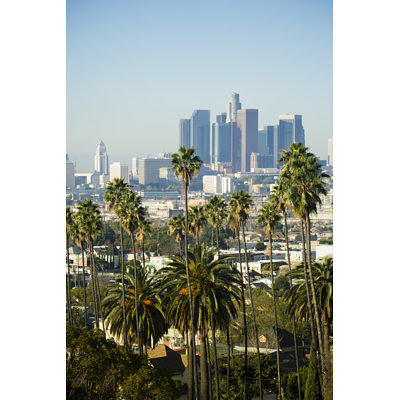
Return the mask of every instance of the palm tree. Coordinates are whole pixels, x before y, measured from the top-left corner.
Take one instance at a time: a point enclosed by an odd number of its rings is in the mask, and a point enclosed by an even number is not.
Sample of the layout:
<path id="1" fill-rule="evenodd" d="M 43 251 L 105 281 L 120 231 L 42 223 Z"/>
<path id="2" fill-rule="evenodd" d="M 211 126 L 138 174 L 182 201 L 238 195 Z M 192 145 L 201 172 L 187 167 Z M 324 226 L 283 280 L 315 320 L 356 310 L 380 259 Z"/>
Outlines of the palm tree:
<path id="1" fill-rule="evenodd" d="M 87 302 L 86 289 L 85 272 L 84 251 L 84 247 L 85 239 L 84 233 L 81 227 L 76 213 L 72 214 L 72 219 L 70 227 L 69 232 L 75 243 L 80 249 L 81 253 L 82 263 L 82 283 L 84 299 L 84 320 L 85 326 L 88 326 L 87 315 Z"/>
<path id="2" fill-rule="evenodd" d="M 277 354 L 277 363 L 278 385 L 278 400 L 281 399 L 281 386 L 280 367 L 279 348 L 277 315 L 276 308 L 276 303 L 274 283 L 273 261 L 272 248 L 272 234 L 275 229 L 281 218 L 279 214 L 276 209 L 276 205 L 270 202 L 261 206 L 258 222 L 264 227 L 268 235 L 269 243 L 270 264 L 271 282 L 273 302 L 274 312 L 275 334 L 276 338 Z"/>
<path id="3" fill-rule="evenodd" d="M 297 143 L 292 144 L 287 152 L 283 152 L 283 156 L 280 160 L 284 162 L 282 169 L 282 175 L 290 181 L 289 190 L 289 196 L 292 202 L 294 211 L 304 222 L 306 233 L 307 257 L 312 302 L 314 307 L 314 315 L 317 332 L 322 368 L 323 387 L 324 397 L 329 398 L 330 396 L 328 390 L 327 373 L 326 369 L 330 361 L 325 359 L 323 338 L 321 328 L 321 319 L 317 305 L 317 301 L 314 280 L 312 271 L 311 250 L 310 214 L 317 211 L 317 207 L 321 202 L 321 196 L 326 194 L 325 184 L 322 179 L 328 176 L 321 172 L 321 166 L 315 156 L 309 152 L 307 148 Z"/>
<path id="4" fill-rule="evenodd" d="M 145 214 L 145 210 L 143 213 L 139 215 L 138 220 L 138 227 L 136 235 L 137 240 L 141 243 L 142 257 L 143 269 L 145 266 L 145 252 L 144 241 L 145 237 L 151 234 L 152 230 L 152 228 L 150 220 L 146 218 Z"/>
<path id="5" fill-rule="evenodd" d="M 200 244 L 199 239 L 200 241 L 200 233 L 203 227 L 206 222 L 206 217 L 205 219 L 203 207 L 199 206 L 191 206 L 189 210 L 189 214 L 188 218 L 189 222 L 189 232 L 191 232 L 195 240 L 197 246 L 198 245 Z"/>
<path id="6" fill-rule="evenodd" d="M 217 249 L 208 249 L 203 244 L 188 252 L 189 266 L 195 318 L 194 323 L 195 330 L 199 331 L 201 340 L 200 352 L 201 372 L 201 399 L 208 399 L 208 389 L 206 339 L 210 328 L 212 332 L 214 360 L 216 374 L 216 398 L 219 399 L 219 380 L 217 370 L 217 354 L 215 332 L 217 328 L 225 328 L 233 318 L 237 318 L 237 310 L 236 305 L 240 300 L 240 292 L 241 280 L 238 271 L 227 264 L 228 257 L 215 258 Z M 186 263 L 181 256 L 171 256 L 167 266 L 160 270 L 160 274 L 163 278 L 163 291 L 169 295 L 165 297 L 165 302 L 167 321 L 183 332 L 189 324 L 189 298 L 186 286 Z"/>
<path id="7" fill-rule="evenodd" d="M 185 225 L 185 219 L 183 216 L 179 215 L 175 215 L 173 218 L 168 221 L 168 233 L 180 246 L 181 253 L 183 253 L 182 243 L 184 239 Z"/>
<path id="8" fill-rule="evenodd" d="M 179 152 L 172 155 L 172 169 L 177 177 L 182 179 L 182 183 L 184 192 L 185 204 L 185 233 L 184 237 L 185 241 L 185 255 L 186 269 L 187 289 L 189 297 L 189 304 L 191 327 L 191 336 L 192 346 L 194 350 L 193 363 L 192 366 L 189 360 L 189 366 L 192 370 L 194 374 L 195 388 L 196 398 L 199 398 L 199 394 L 197 380 L 197 368 L 195 354 L 195 343 L 194 320 L 192 299 L 190 277 L 188 263 L 188 245 L 187 241 L 189 229 L 188 224 L 188 188 L 191 180 L 201 168 L 202 162 L 198 156 L 194 155 L 195 151 L 194 148 L 187 149 L 183 146 L 179 148 Z M 192 399 L 192 387 L 190 383 L 191 378 L 189 373 L 189 399 Z"/>
<path id="9" fill-rule="evenodd" d="M 114 178 L 114 180 L 107 183 L 107 186 L 104 199 L 110 211 L 114 212 L 118 218 L 121 216 L 120 211 L 122 210 L 118 206 L 123 196 L 128 190 L 128 186 L 123 179 L 118 178 Z M 125 348 L 127 345 L 127 334 L 126 317 L 125 294 L 124 281 L 125 283 L 124 274 L 125 276 L 124 260 L 123 237 L 123 230 L 121 222 L 120 224 L 120 245 L 121 269 L 122 279 L 123 309 L 124 331 L 123 341 Z"/>
<path id="10" fill-rule="evenodd" d="M 141 204 L 141 198 L 133 192 L 128 190 L 123 195 L 116 208 L 117 212 L 120 217 L 120 223 L 130 236 L 134 259 L 134 265 L 135 309 L 138 307 L 138 301 L 137 294 L 138 296 L 137 283 L 137 268 L 136 249 L 134 236 L 138 226 L 138 220 L 146 212 Z M 138 332 L 138 348 L 141 356 L 143 349 L 141 345 L 141 339 L 139 327 L 139 316 L 137 312 L 135 315 L 136 319 L 136 332 Z"/>
<path id="11" fill-rule="evenodd" d="M 312 271 L 315 281 L 315 288 L 318 301 L 317 306 L 321 317 L 323 336 L 324 352 L 325 360 L 327 360 L 327 364 L 325 368 L 327 375 L 327 382 L 328 386 L 324 395 L 328 397 L 332 397 L 332 388 L 331 363 L 329 335 L 332 329 L 333 315 L 333 258 L 328 256 L 324 258 L 321 262 L 314 262 L 312 266 Z M 306 306 L 306 286 L 305 281 L 292 287 L 286 294 L 284 298 L 287 310 L 290 315 L 297 319 L 307 319 L 311 318 L 309 310 Z M 293 270 L 290 274 L 291 278 L 302 279 L 301 265 Z"/>
<path id="12" fill-rule="evenodd" d="M 66 209 L 66 241 L 67 263 L 67 288 L 66 294 L 67 302 L 68 322 L 72 325 L 72 319 L 71 298 L 71 294 L 70 267 L 69 247 L 70 247 L 69 241 L 72 236 L 73 223 L 72 212 L 68 206 Z"/>
<path id="13" fill-rule="evenodd" d="M 127 329 L 127 336 L 129 344 L 133 344 L 134 338 L 138 337 L 139 332 L 134 322 L 137 314 L 139 321 L 139 329 L 142 335 L 142 339 L 145 346 L 155 345 L 162 336 L 167 332 L 168 328 L 165 320 L 158 289 L 153 277 L 150 277 L 147 271 L 141 266 L 138 266 L 136 278 L 130 270 L 126 271 L 124 286 L 122 283 L 122 276 L 120 276 L 116 283 L 109 285 L 107 295 L 103 301 L 106 315 L 106 324 L 111 333 L 119 338 L 124 335 L 124 327 L 123 310 L 121 306 L 123 302 L 123 296 L 122 288 L 125 287 L 127 312 L 126 315 L 128 331 Z"/>
<path id="14" fill-rule="evenodd" d="M 287 197 L 287 192 L 285 186 L 288 183 L 282 178 L 278 180 L 278 181 L 270 197 L 270 200 L 274 205 L 278 213 L 282 214 L 284 218 L 284 224 L 283 229 L 285 238 L 287 259 L 288 263 L 289 273 L 291 270 L 290 251 L 289 246 L 288 234 L 287 221 L 287 213 L 286 211 L 287 207 L 290 207 L 290 202 Z M 301 400 L 301 389 L 300 372 L 298 356 L 297 341 L 296 323 L 293 317 L 293 327 L 294 349 L 295 360 L 296 364 L 297 380 L 298 396 L 299 400 Z M 290 279 L 289 282 L 290 287 L 292 287 L 292 279 Z"/>
<path id="15" fill-rule="evenodd" d="M 215 229 L 216 239 L 216 243 L 218 250 L 218 257 L 219 255 L 219 235 L 220 229 L 225 222 L 227 217 L 227 205 L 225 201 L 222 197 L 218 196 L 214 196 L 208 200 L 205 207 L 205 211 L 207 219 L 211 226 Z"/>
<path id="16" fill-rule="evenodd" d="M 94 255 L 93 242 L 101 231 L 103 226 L 102 219 L 100 213 L 99 206 L 91 200 L 86 200 L 78 205 L 77 217 L 83 231 L 85 238 L 85 240 L 88 244 L 89 253 L 91 258 L 92 289 L 96 323 L 96 328 L 99 328 L 99 312 L 102 320 L 104 333 L 105 333 L 104 322 L 102 310 L 100 290 L 98 281 Z"/>

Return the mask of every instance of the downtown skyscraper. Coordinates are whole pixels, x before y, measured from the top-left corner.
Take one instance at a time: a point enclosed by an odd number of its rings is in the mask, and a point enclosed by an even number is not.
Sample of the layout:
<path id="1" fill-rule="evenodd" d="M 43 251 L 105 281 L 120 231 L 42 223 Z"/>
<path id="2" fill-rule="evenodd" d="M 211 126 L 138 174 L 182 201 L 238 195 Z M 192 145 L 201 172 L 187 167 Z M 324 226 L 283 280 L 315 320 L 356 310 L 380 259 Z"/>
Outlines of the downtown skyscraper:
<path id="1" fill-rule="evenodd" d="M 241 104 L 239 100 L 239 94 L 237 93 L 233 93 L 230 95 L 230 99 L 228 104 L 227 113 L 227 122 L 236 122 L 237 120 L 237 113 L 241 108 Z"/>
<path id="2" fill-rule="evenodd" d="M 258 109 L 241 109 L 237 111 L 237 126 L 240 131 L 240 137 L 241 143 L 240 150 L 241 157 L 240 166 L 240 171 L 243 172 L 250 171 L 250 159 L 251 153 L 258 151 Z"/>
<path id="3" fill-rule="evenodd" d="M 204 164 L 210 164 L 210 110 L 194 110 L 190 122 L 190 146 L 194 148 L 196 153 L 200 158 Z"/>
<path id="4" fill-rule="evenodd" d="M 191 147 L 190 136 L 191 129 L 190 131 L 191 120 L 189 119 L 181 119 L 179 123 L 180 144 L 180 148 L 182 146 L 186 148 L 187 148 Z"/>

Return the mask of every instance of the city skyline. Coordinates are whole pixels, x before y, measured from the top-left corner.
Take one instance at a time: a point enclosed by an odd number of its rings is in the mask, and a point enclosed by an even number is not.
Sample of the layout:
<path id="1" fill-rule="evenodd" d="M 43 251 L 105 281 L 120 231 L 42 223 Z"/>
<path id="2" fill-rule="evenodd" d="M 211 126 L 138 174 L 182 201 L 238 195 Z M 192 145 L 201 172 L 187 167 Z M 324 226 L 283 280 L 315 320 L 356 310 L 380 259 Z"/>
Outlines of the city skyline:
<path id="1" fill-rule="evenodd" d="M 206 1 L 201 4 L 183 4 L 177 1 L 138 4 L 124 1 L 87 3 L 70 0 L 67 5 L 67 151 L 82 171 L 91 168 L 93 150 L 101 139 L 107 144 L 110 161 L 118 160 L 129 163 L 132 156 L 143 156 L 161 152 L 173 152 L 178 148 L 177 125 L 182 116 L 190 116 L 193 109 L 211 109 L 210 120 L 214 121 L 216 115 L 227 111 L 227 100 L 230 92 L 240 93 L 243 107 L 259 109 L 259 129 L 275 121 L 277 114 L 303 114 L 306 128 L 306 140 L 311 150 L 323 158 L 327 158 L 326 140 L 332 136 L 332 11 L 330 3 L 310 1 L 254 2 L 247 4 L 221 1 L 216 4 Z"/>

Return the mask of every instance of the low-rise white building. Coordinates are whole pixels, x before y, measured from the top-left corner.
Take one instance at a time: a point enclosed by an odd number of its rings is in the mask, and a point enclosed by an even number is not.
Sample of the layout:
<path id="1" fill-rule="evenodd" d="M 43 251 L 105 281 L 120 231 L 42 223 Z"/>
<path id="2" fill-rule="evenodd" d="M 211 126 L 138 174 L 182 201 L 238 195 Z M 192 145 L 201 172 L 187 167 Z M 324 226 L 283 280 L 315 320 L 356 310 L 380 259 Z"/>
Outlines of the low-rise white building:
<path id="1" fill-rule="evenodd" d="M 213 194 L 220 194 L 231 193 L 232 189 L 231 178 L 220 175 L 204 175 L 203 178 L 203 192 Z"/>

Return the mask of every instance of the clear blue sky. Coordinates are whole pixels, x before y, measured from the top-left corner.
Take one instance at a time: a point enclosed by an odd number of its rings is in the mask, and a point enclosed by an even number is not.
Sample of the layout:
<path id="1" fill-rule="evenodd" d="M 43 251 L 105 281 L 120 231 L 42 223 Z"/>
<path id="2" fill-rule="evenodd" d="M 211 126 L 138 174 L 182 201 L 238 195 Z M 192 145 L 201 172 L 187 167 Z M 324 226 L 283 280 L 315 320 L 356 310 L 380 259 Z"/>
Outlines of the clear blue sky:
<path id="1" fill-rule="evenodd" d="M 111 161 L 129 161 L 132 156 L 177 150 L 178 144 L 178 123 L 180 118 L 189 118 L 194 108 L 210 109 L 213 122 L 216 114 L 226 110 L 229 94 L 233 91 L 240 93 L 242 108 L 259 108 L 259 126 L 276 123 L 280 113 L 302 113 L 307 145 L 322 158 L 327 158 L 327 139 L 332 137 L 332 2 L 323 0 L 229 0 L 176 1 L 172 0 L 67 0 L 67 151 L 80 171 L 92 169 L 94 152 L 99 141 L 104 140 Z"/>

